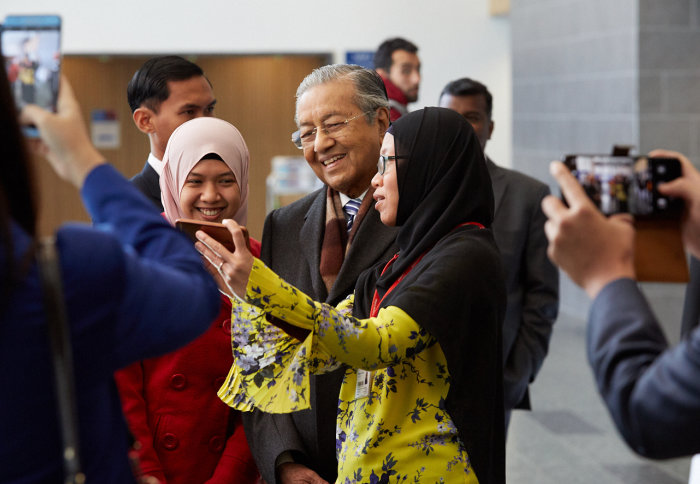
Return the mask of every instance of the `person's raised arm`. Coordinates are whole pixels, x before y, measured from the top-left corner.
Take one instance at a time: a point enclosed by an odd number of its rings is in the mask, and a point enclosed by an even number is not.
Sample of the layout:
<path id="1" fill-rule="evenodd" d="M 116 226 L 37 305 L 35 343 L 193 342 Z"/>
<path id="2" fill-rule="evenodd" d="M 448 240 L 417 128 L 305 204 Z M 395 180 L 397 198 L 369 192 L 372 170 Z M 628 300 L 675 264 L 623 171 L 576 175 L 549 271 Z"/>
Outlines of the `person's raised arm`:
<path id="1" fill-rule="evenodd" d="M 30 146 L 34 152 L 44 156 L 50 163 L 58 175 L 80 189 L 88 173 L 98 165 L 105 162 L 104 158 L 91 143 L 81 113 L 79 104 L 67 79 L 62 77 L 57 103 L 57 113 L 52 113 L 34 105 L 28 105 L 23 108 L 20 117 L 20 123 L 25 124 L 34 124 L 40 132 L 40 138 L 30 140 Z"/>

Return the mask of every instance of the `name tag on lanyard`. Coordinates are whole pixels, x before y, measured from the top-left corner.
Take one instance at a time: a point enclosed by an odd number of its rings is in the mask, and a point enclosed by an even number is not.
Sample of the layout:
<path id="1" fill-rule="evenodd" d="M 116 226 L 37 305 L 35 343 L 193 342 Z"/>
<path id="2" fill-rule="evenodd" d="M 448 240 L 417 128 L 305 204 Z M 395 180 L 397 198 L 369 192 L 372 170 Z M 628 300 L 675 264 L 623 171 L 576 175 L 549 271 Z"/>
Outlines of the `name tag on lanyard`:
<path id="1" fill-rule="evenodd" d="M 356 373 L 357 377 L 355 396 L 356 399 L 369 397 L 371 391 L 373 376 L 374 372 L 358 369 Z"/>

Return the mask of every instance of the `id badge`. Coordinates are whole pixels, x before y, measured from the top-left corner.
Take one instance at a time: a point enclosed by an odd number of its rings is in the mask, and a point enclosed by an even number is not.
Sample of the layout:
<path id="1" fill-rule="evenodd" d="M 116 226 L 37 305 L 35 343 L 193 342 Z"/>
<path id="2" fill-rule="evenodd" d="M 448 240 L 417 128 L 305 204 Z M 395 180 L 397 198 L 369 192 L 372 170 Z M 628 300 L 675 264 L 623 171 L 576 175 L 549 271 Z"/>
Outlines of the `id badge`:
<path id="1" fill-rule="evenodd" d="M 360 369 L 357 369 L 357 377 L 355 397 L 356 399 L 369 397 L 371 391 L 373 376 L 373 372 Z"/>

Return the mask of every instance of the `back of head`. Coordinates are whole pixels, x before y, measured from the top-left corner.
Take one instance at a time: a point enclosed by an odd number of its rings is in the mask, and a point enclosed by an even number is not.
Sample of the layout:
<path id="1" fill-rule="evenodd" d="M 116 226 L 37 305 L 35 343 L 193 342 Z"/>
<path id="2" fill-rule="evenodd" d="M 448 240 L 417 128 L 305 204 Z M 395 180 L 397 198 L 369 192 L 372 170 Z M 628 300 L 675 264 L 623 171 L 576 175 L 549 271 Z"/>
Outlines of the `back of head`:
<path id="1" fill-rule="evenodd" d="M 444 87 L 440 95 L 438 102 L 441 100 L 444 95 L 459 96 L 483 96 L 486 102 L 487 114 L 490 120 L 492 116 L 493 98 L 487 87 L 483 84 L 475 80 L 465 77 L 450 82 Z"/>
<path id="2" fill-rule="evenodd" d="M 388 39 L 380 44 L 380 45 L 375 53 L 373 62 L 375 69 L 380 68 L 389 71 L 392 64 L 392 54 L 398 50 L 403 50 L 413 54 L 417 53 L 418 49 L 416 45 L 409 41 L 399 37 Z"/>
<path id="3" fill-rule="evenodd" d="M 143 105 L 156 112 L 159 105 L 169 97 L 168 81 L 184 81 L 196 76 L 204 76 L 203 70 L 197 65 L 179 56 L 169 55 L 154 57 L 145 62 L 139 70 L 134 74 L 127 87 L 127 99 L 132 112 Z"/>
<path id="4" fill-rule="evenodd" d="M 368 121 L 373 122 L 377 108 L 384 108 L 388 109 L 389 105 L 385 86 L 381 78 L 375 71 L 355 65 L 345 64 L 335 64 L 319 67 L 306 76 L 297 89 L 296 96 L 297 113 L 294 120 L 298 122 L 298 109 L 300 98 L 309 90 L 323 84 L 335 81 L 351 81 L 355 87 L 355 103 L 361 111 L 368 114 Z"/>
<path id="5" fill-rule="evenodd" d="M 12 97 L 8 80 L 4 68 L 0 76 L 0 158 L 3 164 L 4 175 L 0 177 L 0 271 L 3 275 L 2 288 L 4 294 L 6 285 L 11 283 L 16 275 L 16 267 L 12 261 L 13 245 L 11 231 L 11 222 L 16 222 L 32 239 L 36 234 L 36 204 L 30 160 L 26 153 L 22 135 L 18 124 L 16 107 Z"/>

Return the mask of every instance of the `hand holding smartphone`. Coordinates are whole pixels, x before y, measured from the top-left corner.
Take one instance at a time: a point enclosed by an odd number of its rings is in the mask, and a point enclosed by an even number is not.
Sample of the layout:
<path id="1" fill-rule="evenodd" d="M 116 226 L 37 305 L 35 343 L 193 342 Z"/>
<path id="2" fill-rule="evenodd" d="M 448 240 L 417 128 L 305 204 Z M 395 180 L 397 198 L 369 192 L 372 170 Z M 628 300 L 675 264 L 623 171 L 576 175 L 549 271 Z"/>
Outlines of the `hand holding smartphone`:
<path id="1" fill-rule="evenodd" d="M 60 43 L 61 33 L 61 18 L 56 15 L 10 15 L 5 18 L 0 30 L 0 44 L 8 78 L 16 106 L 20 111 L 26 104 L 35 104 L 55 113 L 58 94 L 61 59 Z M 27 137 L 38 137 L 38 132 L 34 126 L 25 127 L 22 128 Z"/>
<path id="2" fill-rule="evenodd" d="M 229 252 L 234 252 L 235 248 L 231 232 L 223 224 L 190 219 L 177 219 L 175 224 L 176 228 L 184 232 L 193 242 L 197 242 L 196 233 L 199 229 L 203 231 L 223 245 Z M 247 228 L 241 227 L 248 248 L 250 251 L 250 245 L 249 234 Z"/>
<path id="3" fill-rule="evenodd" d="M 659 183 L 671 181 L 681 176 L 681 165 L 677 158 L 665 157 L 588 155 L 567 155 L 564 161 L 589 198 L 604 215 L 627 213 L 634 215 L 635 237 L 634 266 L 637 280 L 659 282 L 687 282 L 689 276 L 681 234 L 680 223 L 683 207 L 683 200 L 662 195 L 658 190 Z"/>

